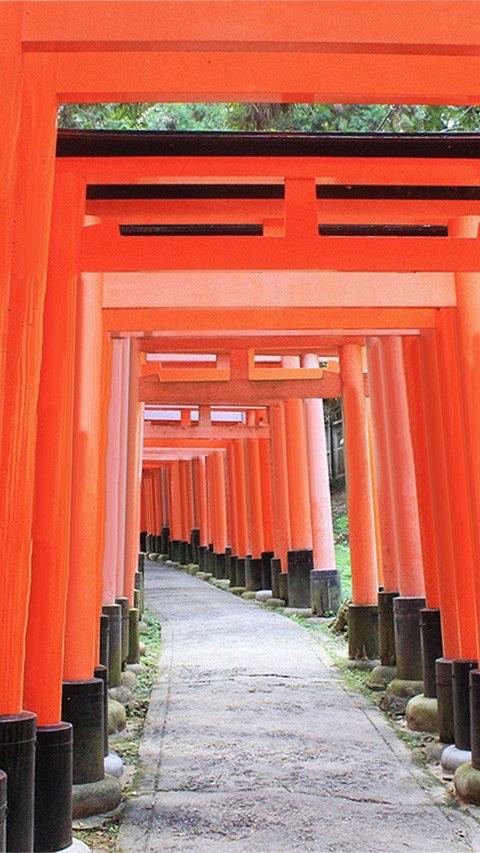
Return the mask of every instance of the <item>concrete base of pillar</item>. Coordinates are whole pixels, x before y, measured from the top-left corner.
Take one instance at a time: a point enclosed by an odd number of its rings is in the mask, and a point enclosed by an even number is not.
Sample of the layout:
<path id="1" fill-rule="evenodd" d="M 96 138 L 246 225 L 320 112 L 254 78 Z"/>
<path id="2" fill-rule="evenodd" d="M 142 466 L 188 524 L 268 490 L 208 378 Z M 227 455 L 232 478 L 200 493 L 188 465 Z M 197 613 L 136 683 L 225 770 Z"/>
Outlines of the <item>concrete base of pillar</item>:
<path id="1" fill-rule="evenodd" d="M 399 679 L 423 681 L 423 671 L 420 628 L 420 610 L 425 607 L 425 599 L 420 597 L 400 596 L 393 600 L 395 635 L 396 662 Z"/>
<path id="2" fill-rule="evenodd" d="M 312 610 L 316 615 L 336 614 L 342 602 L 340 572 L 336 569 L 317 570 L 313 569 L 310 573 L 311 596 Z"/>
<path id="3" fill-rule="evenodd" d="M 454 776 L 454 785 L 457 795 L 465 802 L 479 806 L 480 804 L 480 770 L 474 768 L 469 761 L 460 765 L 457 769 Z"/>
<path id="4" fill-rule="evenodd" d="M 274 551 L 263 551 L 261 555 L 262 567 L 262 589 L 267 590 L 272 590 L 272 577 L 271 562 L 274 555 Z"/>
<path id="5" fill-rule="evenodd" d="M 272 594 L 274 598 L 279 598 L 278 577 L 281 572 L 281 559 L 273 557 L 271 561 L 271 568 L 272 590 Z"/>
<path id="6" fill-rule="evenodd" d="M 118 779 L 111 776 L 106 776 L 98 781 L 89 783 L 73 785 L 73 818 L 82 818 L 94 815 L 101 814 L 111 811 L 117 807 L 120 803 L 122 798 L 122 788 Z"/>
<path id="7" fill-rule="evenodd" d="M 177 563 L 181 563 L 181 544 L 180 540 L 170 540 L 169 545 L 169 555 L 172 562 Z"/>
<path id="8" fill-rule="evenodd" d="M 261 558 L 257 558 L 249 557 L 246 561 L 246 590 L 255 592 L 263 588 L 262 583 L 262 562 Z"/>
<path id="9" fill-rule="evenodd" d="M 399 591 L 389 591 L 381 590 L 378 594 L 378 619 L 379 641 L 379 652 L 382 665 L 388 667 L 395 667 L 396 661 L 394 624 L 393 602 L 399 595 Z"/>
<path id="10" fill-rule="evenodd" d="M 371 675 L 368 686 L 374 690 L 383 690 L 389 683 L 395 679 L 397 674 L 396 667 L 392 666 L 387 666 L 380 664 L 373 669 Z"/>
<path id="11" fill-rule="evenodd" d="M 348 642 L 348 655 L 350 659 L 361 659 L 374 660 L 378 658 L 379 649 L 378 636 L 378 609 L 377 605 L 360 605 L 350 604 L 348 610 L 349 633 Z"/>
<path id="12" fill-rule="evenodd" d="M 227 553 L 226 560 L 226 574 L 227 578 L 232 586 L 236 586 L 236 567 L 237 555 L 232 555 L 231 553 Z"/>
<path id="13" fill-rule="evenodd" d="M 122 776 L 124 767 L 123 762 L 119 755 L 113 751 L 109 751 L 108 755 L 104 758 L 104 765 L 105 775 L 109 775 L 119 779 Z"/>
<path id="14" fill-rule="evenodd" d="M 313 553 L 311 549 L 290 550 L 287 555 L 288 567 L 288 601 L 290 607 L 301 608 L 312 608 L 310 581 L 310 576 L 313 569 Z"/>
<path id="15" fill-rule="evenodd" d="M 396 678 L 389 684 L 381 701 L 380 706 L 383 710 L 393 714 L 403 715 L 408 703 L 415 695 L 423 694 L 424 688 L 423 681 L 409 680 Z"/>
<path id="16" fill-rule="evenodd" d="M 288 575 L 287 571 L 279 573 L 277 581 L 278 585 L 278 598 L 284 601 L 287 606 L 289 603 Z"/>
<path id="17" fill-rule="evenodd" d="M 436 698 L 426 697 L 423 693 L 413 697 L 408 701 L 405 712 L 408 728 L 413 731 L 426 732 L 438 732 L 438 704 Z"/>
<path id="18" fill-rule="evenodd" d="M 226 579 L 226 553 L 214 553 L 214 577 L 218 580 L 222 580 Z"/>
<path id="19" fill-rule="evenodd" d="M 445 658 L 438 658 L 435 664 L 437 701 L 438 705 L 439 737 L 441 742 L 451 745 L 454 741 L 454 724 L 453 701 L 452 678 L 452 660 Z"/>
<path id="20" fill-rule="evenodd" d="M 90 849 L 83 841 L 73 838 L 71 846 L 64 848 L 60 851 L 56 851 L 56 853 L 88 853 Z"/>
<path id="21" fill-rule="evenodd" d="M 441 762 L 442 768 L 445 773 L 453 775 L 461 765 L 471 762 L 471 751 L 467 750 L 458 749 L 455 745 L 451 744 L 444 749 L 442 753 Z"/>
<path id="22" fill-rule="evenodd" d="M 248 558 L 248 554 L 246 557 L 238 557 L 236 562 L 235 583 L 232 582 L 231 586 L 233 587 L 246 589 L 246 563 Z"/>

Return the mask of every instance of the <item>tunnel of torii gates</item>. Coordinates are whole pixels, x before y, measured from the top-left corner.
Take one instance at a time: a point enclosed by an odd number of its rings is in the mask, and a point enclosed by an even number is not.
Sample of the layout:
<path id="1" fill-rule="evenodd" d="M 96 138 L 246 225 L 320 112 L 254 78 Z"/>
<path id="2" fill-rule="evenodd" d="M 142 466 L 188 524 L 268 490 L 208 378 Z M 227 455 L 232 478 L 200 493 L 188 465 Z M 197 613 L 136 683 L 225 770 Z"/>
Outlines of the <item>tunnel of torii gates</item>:
<path id="1" fill-rule="evenodd" d="M 72 723 L 74 784 L 83 785 L 104 777 L 104 684 L 117 685 L 123 661 L 137 660 L 142 578 L 139 545 L 190 561 L 240 587 L 269 586 L 296 606 L 329 609 L 340 593 L 333 551 L 322 411 L 322 398 L 343 398 L 353 590 L 350 612 L 350 655 L 396 662 L 399 680 L 423 680 L 426 699 L 437 697 L 441 740 L 470 749 L 468 679 L 471 674 L 472 774 L 479 773 L 478 616 L 480 609 L 480 247 L 480 140 L 477 136 L 233 135 L 56 133 L 57 106 L 63 102 L 244 101 L 476 104 L 480 102 L 480 4 L 473 0 L 438 0 L 435 6 L 422 0 L 263 0 L 51 2 L 1 3 L 1 133 L 0 460 L 2 482 L 0 634 L 0 766 L 8 778 L 7 850 L 64 850 L 71 842 Z M 423 663 L 418 662 L 419 621 L 422 625 Z"/>

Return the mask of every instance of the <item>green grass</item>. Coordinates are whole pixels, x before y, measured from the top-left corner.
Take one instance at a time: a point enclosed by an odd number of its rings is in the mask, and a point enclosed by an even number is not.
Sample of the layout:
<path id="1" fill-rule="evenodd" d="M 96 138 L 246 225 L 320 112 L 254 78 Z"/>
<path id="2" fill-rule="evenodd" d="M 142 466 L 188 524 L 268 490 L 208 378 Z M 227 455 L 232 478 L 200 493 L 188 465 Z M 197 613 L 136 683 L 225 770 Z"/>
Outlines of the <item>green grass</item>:
<path id="1" fill-rule="evenodd" d="M 350 552 L 348 532 L 348 519 L 347 515 L 341 515 L 334 521 L 334 537 L 335 547 L 336 565 L 340 572 L 341 577 L 342 595 L 344 600 L 351 598 L 352 590 L 351 571 Z"/>

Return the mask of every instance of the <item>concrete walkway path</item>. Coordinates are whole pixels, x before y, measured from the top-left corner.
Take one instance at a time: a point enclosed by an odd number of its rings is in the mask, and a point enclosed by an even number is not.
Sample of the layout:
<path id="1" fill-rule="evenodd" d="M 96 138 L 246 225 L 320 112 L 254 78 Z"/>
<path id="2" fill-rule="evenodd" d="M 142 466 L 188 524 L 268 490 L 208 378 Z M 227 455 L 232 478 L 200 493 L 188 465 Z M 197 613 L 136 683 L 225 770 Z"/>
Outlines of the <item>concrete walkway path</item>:
<path id="1" fill-rule="evenodd" d="M 480 826 L 468 811 L 445 804 L 444 789 L 411 762 L 410 754 L 378 711 L 362 696 L 345 689 L 320 645 L 293 621 L 235 597 L 185 573 L 159 564 L 149 564 L 146 573 L 148 606 L 164 626 L 159 674 L 152 696 L 140 750 L 141 777 L 136 796 L 130 799 L 118 842 L 118 851 L 210 851 L 231 853 L 257 851 L 435 851 L 480 850 Z"/>

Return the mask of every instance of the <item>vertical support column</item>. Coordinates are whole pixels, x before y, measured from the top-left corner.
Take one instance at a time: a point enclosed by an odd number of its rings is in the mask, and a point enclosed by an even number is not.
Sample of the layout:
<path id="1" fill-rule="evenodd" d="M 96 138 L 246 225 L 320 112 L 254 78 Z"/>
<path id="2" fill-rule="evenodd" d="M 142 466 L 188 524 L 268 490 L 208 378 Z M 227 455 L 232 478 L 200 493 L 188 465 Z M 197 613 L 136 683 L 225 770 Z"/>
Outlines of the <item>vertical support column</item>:
<path id="1" fill-rule="evenodd" d="M 238 553 L 237 518 L 237 495 L 235 479 L 235 466 L 234 457 L 233 440 L 228 440 L 226 450 L 226 470 L 228 522 L 228 528 L 230 548 L 230 554 L 227 550 L 227 562 L 226 577 L 230 581 L 231 586 L 235 586 L 235 570 Z"/>
<path id="2" fill-rule="evenodd" d="M 375 538 L 373 505 L 369 467 L 370 463 L 366 423 L 365 394 L 361 346 L 347 344 L 340 349 L 340 360 L 343 394 L 345 438 L 347 471 L 347 501 L 350 533 L 353 603 L 350 607 L 349 654 L 350 658 L 365 657 L 373 659 L 378 655 L 377 579 Z"/>
<path id="3" fill-rule="evenodd" d="M 193 461 L 193 469 L 195 496 L 196 516 L 196 524 L 199 529 L 198 562 L 200 570 L 205 571 L 205 559 L 210 539 L 209 538 L 207 508 L 206 462 L 204 456 L 196 456 Z"/>
<path id="4" fill-rule="evenodd" d="M 341 595 L 340 572 L 336 569 L 327 454 L 323 407 L 323 400 L 318 397 L 304 400 L 308 458 L 313 554 L 314 568 L 311 573 L 311 595 L 313 611 L 319 614 L 337 611 L 341 603 Z M 306 368 L 318 368 L 319 360 L 316 354 L 305 354 L 302 358 L 302 366 Z"/>
<path id="5" fill-rule="evenodd" d="M 233 439 L 233 445 L 237 519 L 236 518 L 237 541 L 237 559 L 235 569 L 235 577 L 232 576 L 232 585 L 241 588 L 245 588 L 246 584 L 246 559 L 249 553 L 249 536 L 247 506 L 245 460 L 244 443 L 243 439 Z"/>
<path id="6" fill-rule="evenodd" d="M 123 349 L 126 342 L 122 339 L 114 339 L 111 344 L 112 348 L 110 388 L 110 397 L 107 424 L 106 486 L 105 546 L 103 565 L 103 603 L 107 605 L 115 603 L 116 595 L 121 593 L 117 588 L 117 569 L 119 558 L 119 490 L 119 478 L 122 467 L 120 426 L 121 422 L 122 372 Z"/>
<path id="7" fill-rule="evenodd" d="M 270 446 L 268 439 L 259 438 L 258 442 L 261 485 L 262 511 L 263 533 L 263 548 L 261 557 L 262 561 L 262 589 L 272 589 L 272 582 L 271 561 L 274 555 L 273 514 L 272 483 L 271 469 Z"/>
<path id="8" fill-rule="evenodd" d="M 104 776 L 104 704 L 102 679 L 92 678 L 98 655 L 99 606 L 103 549 L 103 509 L 100 498 L 101 399 L 102 343 L 102 280 L 100 275 L 89 274 L 80 276 L 78 289 L 73 440 L 70 560 L 66 621 L 63 702 L 63 718 L 74 724 L 73 781 L 78 784 L 102 780 Z M 118 799 L 122 795 L 119 784 Z"/>
<path id="9" fill-rule="evenodd" d="M 169 483 L 170 473 L 168 467 L 162 467 L 161 472 L 162 522 L 163 524 L 161 532 L 161 549 L 163 554 L 169 553 L 170 531 L 170 487 Z"/>
<path id="10" fill-rule="evenodd" d="M 218 451 L 211 454 L 212 462 L 212 474 L 213 496 L 212 509 L 215 519 L 215 525 L 213 533 L 213 540 L 215 577 L 221 579 L 225 578 L 226 562 L 227 532 L 227 521 L 226 498 L 224 454 L 223 451 Z"/>
<path id="11" fill-rule="evenodd" d="M 287 568 L 288 552 L 291 548 L 291 538 L 289 504 L 288 472 L 286 438 L 285 411 L 283 402 L 279 402 L 269 406 L 270 437 L 272 456 L 272 486 L 274 541 L 275 558 L 272 564 L 272 590 L 273 596 L 284 600 L 288 600 L 288 587 Z"/>
<path id="12" fill-rule="evenodd" d="M 180 461 L 177 459 L 172 462 L 170 470 L 170 555 L 173 562 L 179 563 L 181 554 L 182 521 L 181 490 Z"/>
<path id="13" fill-rule="evenodd" d="M 35 714 L 24 711 L 23 690 L 26 634 L 31 577 L 31 530 L 33 510 L 38 396 L 43 333 L 43 314 L 46 285 L 54 174 L 56 129 L 55 59 L 48 55 L 25 55 L 21 45 L 22 6 L 12 3 L 3 9 L 0 41 L 3 77 L 0 98 L 5 114 L 0 147 L 5 178 L 2 182 L 0 212 L 1 221 L 0 252 L 1 285 L 0 306 L 0 376 L 2 391 L 0 410 L 0 473 L 3 486 L 0 543 L 3 563 L 0 596 L 2 662 L 0 668 L 0 765 L 8 774 L 7 849 L 12 852 L 33 849 L 33 830 Z"/>
<path id="14" fill-rule="evenodd" d="M 261 557 L 264 546 L 263 533 L 262 500 L 262 488 L 259 450 L 257 438 L 247 438 L 245 442 L 247 480 L 247 507 L 251 555 L 246 563 L 246 585 L 247 591 L 256 591 L 262 589 L 262 562 Z M 255 421 L 253 412 L 247 412 L 247 425 L 254 426 Z"/>
<path id="15" fill-rule="evenodd" d="M 69 558 L 73 402 L 76 296 L 79 254 L 79 241 L 85 208 L 85 183 L 76 177 L 62 174 L 56 177 L 44 317 L 42 357 L 39 393 L 32 542 L 32 576 L 26 644 L 24 705 L 37 714 L 36 786 L 35 805 L 35 849 L 60 850 L 71 843 L 72 728 L 70 724 L 61 722 L 64 630 Z"/>
<path id="16" fill-rule="evenodd" d="M 285 402 L 287 460 L 288 476 L 291 540 L 291 549 L 288 553 L 288 595 L 289 605 L 293 607 L 311 608 L 310 573 L 313 568 L 312 534 L 310 510 L 308 459 L 303 401 L 299 399 L 290 399 Z M 283 356 L 281 365 L 286 368 L 296 368 L 300 366 L 299 356 Z"/>
<path id="17" fill-rule="evenodd" d="M 382 364 L 384 375 L 384 389 L 388 426 L 389 453 L 394 511 L 396 553 L 398 558 L 398 576 L 400 596 L 394 600 L 395 637 L 398 679 L 422 682 L 422 666 L 419 610 L 425 607 L 425 593 L 414 464 L 409 422 L 408 404 L 401 337 L 389 336 L 382 339 Z"/>

